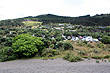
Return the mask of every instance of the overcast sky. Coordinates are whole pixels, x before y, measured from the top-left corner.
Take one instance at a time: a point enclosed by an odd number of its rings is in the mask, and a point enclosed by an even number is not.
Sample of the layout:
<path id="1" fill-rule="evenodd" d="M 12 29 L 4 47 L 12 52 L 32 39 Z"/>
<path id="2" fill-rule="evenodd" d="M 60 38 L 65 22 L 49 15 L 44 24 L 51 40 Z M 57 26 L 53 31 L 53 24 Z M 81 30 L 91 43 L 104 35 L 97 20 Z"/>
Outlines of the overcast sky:
<path id="1" fill-rule="evenodd" d="M 0 0 L 0 20 L 8 19 L 12 19 L 17 18 L 29 16 L 35 16 L 43 14 L 49 14 L 47 13 L 58 15 L 65 16 L 69 16 L 73 17 L 86 15 L 89 14 L 92 16 L 96 14 L 101 14 L 110 13 L 110 0 Z"/>

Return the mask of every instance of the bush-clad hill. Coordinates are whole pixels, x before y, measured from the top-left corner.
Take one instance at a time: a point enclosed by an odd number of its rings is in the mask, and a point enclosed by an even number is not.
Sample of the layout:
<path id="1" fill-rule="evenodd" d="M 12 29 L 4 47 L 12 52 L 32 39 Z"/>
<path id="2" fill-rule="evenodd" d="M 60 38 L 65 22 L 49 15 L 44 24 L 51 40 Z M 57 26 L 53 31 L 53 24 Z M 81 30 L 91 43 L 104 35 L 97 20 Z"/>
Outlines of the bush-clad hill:
<path id="1" fill-rule="evenodd" d="M 22 18 L 15 19 L 9 20 L 2 20 L 0 21 L 0 25 L 1 27 L 8 26 L 9 29 L 9 27 L 18 26 L 26 26 L 21 22 L 26 21 L 32 21 L 43 22 L 43 24 L 56 23 L 69 23 L 77 25 L 92 26 L 110 26 L 110 14 L 104 14 L 98 15 L 98 14 L 94 16 L 87 15 L 83 16 L 75 17 L 61 16 L 50 14 L 43 14 L 45 15 L 31 16 L 30 16 Z"/>

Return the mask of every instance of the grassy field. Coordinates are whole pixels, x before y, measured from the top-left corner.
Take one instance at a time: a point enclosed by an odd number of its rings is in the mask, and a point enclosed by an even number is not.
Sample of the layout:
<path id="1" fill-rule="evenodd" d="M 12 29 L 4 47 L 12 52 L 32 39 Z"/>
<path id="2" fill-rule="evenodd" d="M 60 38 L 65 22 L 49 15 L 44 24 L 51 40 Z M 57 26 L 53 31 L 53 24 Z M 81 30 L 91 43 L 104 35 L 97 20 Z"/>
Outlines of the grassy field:
<path id="1" fill-rule="evenodd" d="M 21 23 L 24 23 L 26 27 L 31 27 L 29 26 L 33 27 L 36 26 L 36 27 L 42 24 L 42 22 L 34 21 L 25 21 Z"/>

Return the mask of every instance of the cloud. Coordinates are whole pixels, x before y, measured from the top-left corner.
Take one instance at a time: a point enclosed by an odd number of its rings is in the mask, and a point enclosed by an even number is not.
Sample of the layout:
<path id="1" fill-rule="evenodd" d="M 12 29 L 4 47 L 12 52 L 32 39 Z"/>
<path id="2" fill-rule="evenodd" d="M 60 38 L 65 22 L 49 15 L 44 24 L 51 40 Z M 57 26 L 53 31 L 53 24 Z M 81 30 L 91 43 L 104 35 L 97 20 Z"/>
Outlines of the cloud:
<path id="1" fill-rule="evenodd" d="M 110 0 L 0 0 L 0 20 L 6 19 L 10 19 L 23 17 L 30 16 L 36 16 L 42 14 L 47 14 L 49 13 L 58 15 L 67 16 L 71 16 L 75 17 L 76 16 L 80 16 L 90 14 L 92 15 L 104 13 L 108 13 L 110 10 L 110 4 L 109 6 Z"/>
<path id="2" fill-rule="evenodd" d="M 82 12 L 88 13 L 92 15 L 104 13 L 108 13 L 110 10 L 110 6 L 109 2 L 110 4 L 110 0 L 83 0 L 83 3 L 79 6 L 81 6 L 81 9 L 85 10 Z"/>

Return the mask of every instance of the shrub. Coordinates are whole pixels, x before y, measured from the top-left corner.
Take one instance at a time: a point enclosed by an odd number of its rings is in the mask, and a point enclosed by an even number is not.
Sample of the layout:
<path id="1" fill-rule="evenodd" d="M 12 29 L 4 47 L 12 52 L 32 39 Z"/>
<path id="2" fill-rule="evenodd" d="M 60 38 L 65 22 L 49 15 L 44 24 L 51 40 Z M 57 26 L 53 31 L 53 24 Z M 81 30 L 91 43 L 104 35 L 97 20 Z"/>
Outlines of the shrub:
<path id="1" fill-rule="evenodd" d="M 110 58 L 110 55 L 105 55 L 104 58 Z"/>
<path id="2" fill-rule="evenodd" d="M 99 51 L 95 49 L 92 51 L 95 53 L 99 53 Z"/>
<path id="3" fill-rule="evenodd" d="M 96 63 L 99 63 L 99 60 L 96 60 Z"/>
<path id="4" fill-rule="evenodd" d="M 108 60 L 110 63 L 110 58 Z"/>
<path id="5" fill-rule="evenodd" d="M 55 41 L 63 41 L 64 39 L 65 38 L 61 36 L 57 36 L 55 39 L 57 40 Z"/>
<path id="6" fill-rule="evenodd" d="M 43 39 L 39 37 L 35 37 L 28 34 L 20 34 L 22 35 L 17 35 L 13 40 L 16 42 L 12 44 L 12 46 L 13 52 L 19 56 L 19 58 L 23 58 L 30 57 L 34 56 L 37 52 L 40 53 L 41 53 L 42 49 L 44 49 L 44 45 L 43 47 L 44 44 L 41 40 Z"/>
<path id="7" fill-rule="evenodd" d="M 104 60 L 102 57 L 102 62 Z"/>
<path id="8" fill-rule="evenodd" d="M 42 52 L 41 56 L 43 56 L 46 57 L 44 56 L 48 57 L 52 57 L 59 54 L 60 53 L 56 50 L 54 49 L 50 49 L 46 48 L 48 49 L 44 49 Z"/>
<path id="9" fill-rule="evenodd" d="M 101 59 L 103 57 L 101 56 L 95 55 L 90 58 L 98 59 Z"/>
<path id="10" fill-rule="evenodd" d="M 92 58 L 88 57 L 88 61 L 89 60 Z"/>
<path id="11" fill-rule="evenodd" d="M 101 42 L 105 44 L 110 44 L 110 36 L 104 36 L 103 38 L 102 36 Z"/>
<path id="12" fill-rule="evenodd" d="M 57 48 L 62 48 L 63 46 L 63 42 L 59 42 L 57 45 Z"/>
<path id="13" fill-rule="evenodd" d="M 4 62 L 7 61 L 11 60 L 15 60 L 17 57 L 14 53 L 13 55 L 13 51 L 11 47 L 4 47 L 4 48 L 0 50 L 0 61 Z"/>
<path id="14" fill-rule="evenodd" d="M 87 41 L 83 41 L 83 43 L 87 44 L 88 42 Z"/>
<path id="15" fill-rule="evenodd" d="M 48 47 L 51 48 L 53 49 L 54 48 L 54 44 L 52 44 Z"/>
<path id="16" fill-rule="evenodd" d="M 66 53 L 66 54 L 63 58 L 63 59 L 68 60 L 70 57 L 71 53 Z"/>
<path id="17" fill-rule="evenodd" d="M 87 54 L 87 51 L 83 50 L 78 50 L 78 52 L 77 53 L 81 55 L 83 55 Z"/>
<path id="18" fill-rule="evenodd" d="M 71 53 L 66 53 L 66 55 L 62 58 L 71 62 L 73 62 L 82 61 L 83 59 L 79 56 L 77 56 Z"/>
<path id="19" fill-rule="evenodd" d="M 69 49 L 73 50 L 73 47 L 71 43 L 67 42 L 65 42 L 63 46 L 64 50 L 69 50 Z"/>

